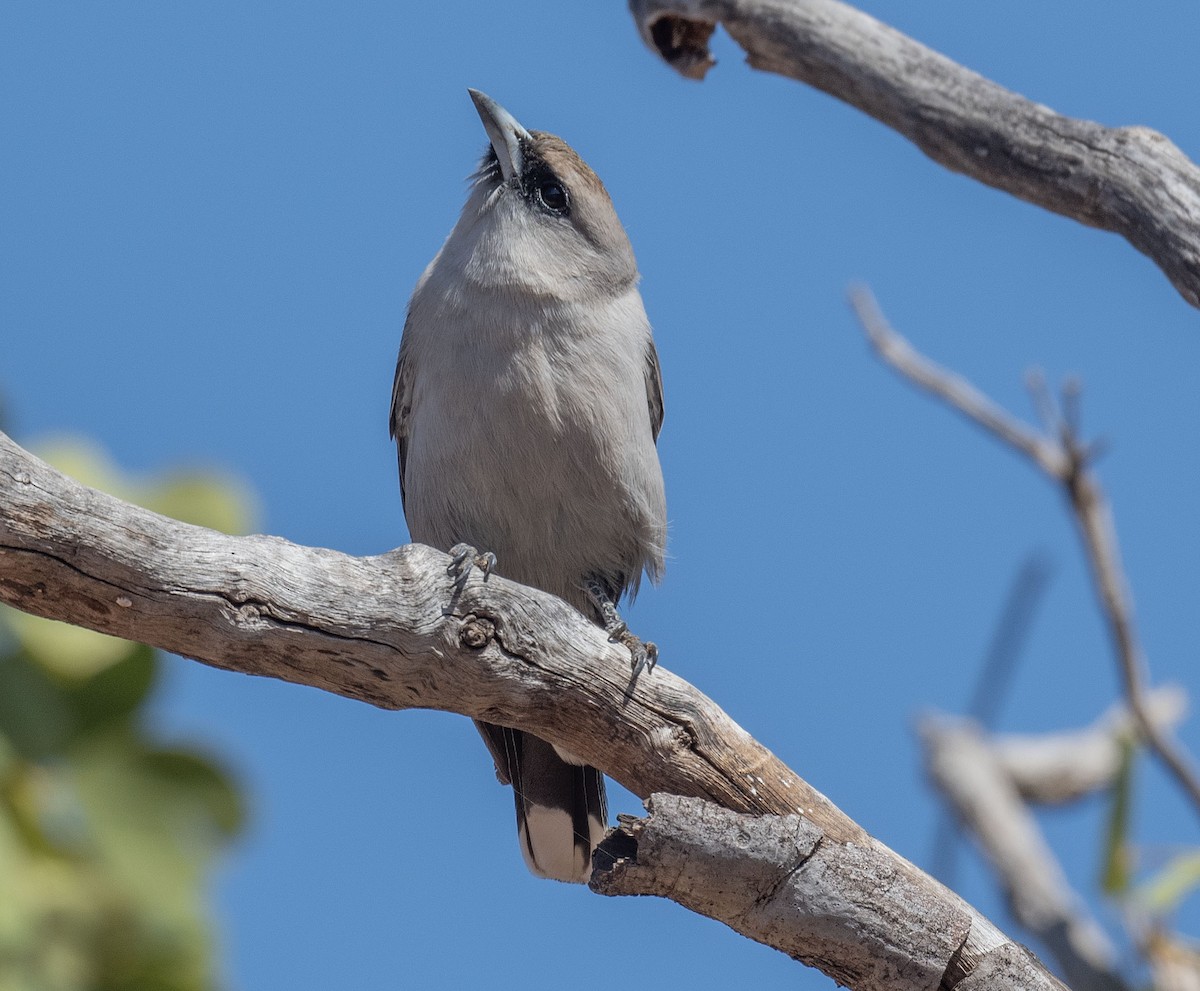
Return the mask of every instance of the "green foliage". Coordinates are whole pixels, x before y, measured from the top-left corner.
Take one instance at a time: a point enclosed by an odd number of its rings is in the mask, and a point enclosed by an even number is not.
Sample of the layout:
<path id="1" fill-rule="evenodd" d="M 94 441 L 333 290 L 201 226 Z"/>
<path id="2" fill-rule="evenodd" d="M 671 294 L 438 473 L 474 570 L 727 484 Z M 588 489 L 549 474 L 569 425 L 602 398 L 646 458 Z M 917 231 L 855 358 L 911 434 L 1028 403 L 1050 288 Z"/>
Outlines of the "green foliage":
<path id="1" fill-rule="evenodd" d="M 1110 801 L 1103 851 L 1103 865 L 1101 879 L 1102 890 L 1110 896 L 1121 897 L 1128 893 L 1131 883 L 1131 868 L 1130 821 L 1132 805 L 1133 774 L 1135 751 L 1134 741 L 1124 736 L 1121 741 L 1121 758 L 1117 773 L 1111 786 Z"/>
<path id="2" fill-rule="evenodd" d="M 0 991 L 203 991 L 214 987 L 212 934 L 205 887 L 214 860 L 243 827 L 243 800 L 232 778 L 209 757 L 194 749 L 164 745 L 145 728 L 142 717 L 162 661 L 152 649 L 0 607 Z M 41 456 L 83 481 L 177 518 L 230 531 L 247 529 L 250 500 L 237 486 L 210 475 L 177 473 L 149 483 L 126 479 L 93 445 L 60 442 Z"/>
<path id="3" fill-rule="evenodd" d="M 1138 851 L 1131 839 L 1134 772 L 1138 747 L 1133 739 L 1126 735 L 1120 740 L 1121 759 L 1110 789 L 1109 808 L 1102 851 L 1101 887 L 1104 892 L 1146 924 L 1158 928 L 1169 918 L 1181 902 L 1200 887 L 1200 850 L 1189 848 L 1177 854 L 1159 869 L 1140 879 L 1134 879 Z"/>
<path id="4" fill-rule="evenodd" d="M 1138 887 L 1135 893 L 1138 901 L 1147 914 L 1157 918 L 1168 917 L 1187 896 L 1200 887 L 1200 850 L 1191 849 L 1176 856 Z"/>

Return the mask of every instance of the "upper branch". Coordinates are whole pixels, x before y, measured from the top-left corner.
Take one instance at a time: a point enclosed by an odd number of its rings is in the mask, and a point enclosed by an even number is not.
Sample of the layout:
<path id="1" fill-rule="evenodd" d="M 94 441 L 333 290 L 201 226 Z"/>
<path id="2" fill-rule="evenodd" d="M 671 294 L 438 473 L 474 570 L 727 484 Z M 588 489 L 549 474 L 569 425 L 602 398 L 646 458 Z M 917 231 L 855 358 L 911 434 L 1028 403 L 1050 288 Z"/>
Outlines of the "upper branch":
<path id="1" fill-rule="evenodd" d="M 934 160 L 981 182 L 1088 225 L 1116 232 L 1153 260 L 1190 305 L 1200 307 L 1200 171 L 1168 138 L 1145 127 L 1112 128 L 1065 116 L 1001 87 L 856 9 L 834 0 L 629 0 L 632 13 L 645 42 L 685 76 L 701 79 L 713 63 L 706 44 L 717 23 L 722 23 L 756 68 L 796 78 L 856 107 L 904 135 Z"/>

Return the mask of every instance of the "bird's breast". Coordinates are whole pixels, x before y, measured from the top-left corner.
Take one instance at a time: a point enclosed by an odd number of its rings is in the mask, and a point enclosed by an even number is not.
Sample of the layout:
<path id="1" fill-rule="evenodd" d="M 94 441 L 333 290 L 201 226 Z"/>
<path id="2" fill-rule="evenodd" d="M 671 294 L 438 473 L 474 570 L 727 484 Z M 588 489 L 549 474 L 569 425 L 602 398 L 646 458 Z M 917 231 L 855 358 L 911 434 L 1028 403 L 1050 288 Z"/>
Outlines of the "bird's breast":
<path id="1" fill-rule="evenodd" d="M 439 321 L 439 336 L 419 348 L 405 481 L 407 514 L 413 538 L 445 548 L 462 540 L 497 554 L 501 574 L 578 602 L 578 583 L 589 572 L 624 573 L 632 582 L 644 567 L 660 567 L 665 519 L 661 477 L 646 403 L 644 364 L 632 358 L 640 352 L 632 337 L 643 334 L 642 355 L 649 339 L 639 302 L 636 307 L 580 313 L 569 305 L 516 314 L 502 306 L 447 306 Z M 624 315 L 630 326 L 612 325 Z"/>

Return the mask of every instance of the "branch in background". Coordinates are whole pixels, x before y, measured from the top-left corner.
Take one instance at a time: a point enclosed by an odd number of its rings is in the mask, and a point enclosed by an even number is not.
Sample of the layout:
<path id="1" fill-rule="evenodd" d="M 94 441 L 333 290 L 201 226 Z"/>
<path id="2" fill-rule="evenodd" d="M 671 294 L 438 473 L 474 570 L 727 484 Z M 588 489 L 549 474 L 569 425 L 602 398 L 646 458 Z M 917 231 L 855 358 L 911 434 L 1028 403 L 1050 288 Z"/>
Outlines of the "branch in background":
<path id="1" fill-rule="evenodd" d="M 1039 552 L 1030 555 L 1023 563 L 1013 581 L 991 643 L 966 710 L 967 714 L 988 729 L 995 727 L 1000 707 L 1005 701 L 1024 645 L 1030 634 L 1034 617 L 1046 593 L 1053 568 L 1046 554 Z"/>
<path id="2" fill-rule="evenodd" d="M 994 758 L 1023 800 L 1040 804 L 1064 804 L 1111 786 L 1121 764 L 1122 741 L 1136 735 L 1134 720 L 1126 705 L 1113 706 L 1090 726 L 1080 730 L 1032 736 L 1006 734 L 992 737 L 990 743 Z M 1169 732 L 1187 713 L 1187 696 L 1181 687 L 1169 685 L 1153 689 L 1147 694 L 1146 707 L 1151 721 L 1163 732 Z"/>
<path id="3" fill-rule="evenodd" d="M 965 713 L 988 731 L 995 726 L 1000 708 L 1006 699 L 1023 646 L 1029 635 L 1033 618 L 1049 584 L 1051 565 L 1044 553 L 1039 552 L 1028 556 L 1014 578 L 1001 615 Z M 959 829 L 949 810 L 944 809 L 935 828 L 930 871 L 949 886 L 955 887 Z"/>
<path id="4" fill-rule="evenodd" d="M 1127 991 L 1127 987 L 1114 969 L 1114 949 L 1077 894 L 1071 888 L 1035 820 L 978 725 L 968 721 L 953 722 L 943 719 L 925 718 L 917 728 L 923 744 L 928 772 L 952 810 L 975 836 L 998 877 L 1016 919 L 1045 943 L 1076 991 Z"/>
<path id="5" fill-rule="evenodd" d="M 1113 947 L 1078 895 L 1071 888 L 1026 803 L 1063 804 L 1112 785 L 1121 765 L 1122 742 L 1134 732 L 1133 718 L 1124 706 L 1114 705 L 1090 726 L 1079 731 L 1029 736 L 988 736 L 976 721 L 927 717 L 918 726 L 928 773 L 950 812 L 973 834 L 998 877 L 1017 921 L 1044 941 L 1076 990 L 1114 991 L 1125 986 L 1115 968 Z M 1180 687 L 1168 686 L 1151 691 L 1147 703 L 1153 721 L 1165 730 L 1179 721 L 1186 711 L 1186 695 Z M 1174 946 L 1163 933 L 1158 946 Z M 1166 954 L 1168 962 L 1178 962 L 1178 955 Z"/>
<path id="6" fill-rule="evenodd" d="M 1115 232 L 1155 262 L 1189 304 L 1200 307 L 1200 171 L 1169 139 L 1145 127 L 1112 128 L 1064 116 L 999 86 L 856 9 L 833 0 L 630 0 L 629 7 L 642 37 L 651 48 L 687 78 L 702 79 L 714 62 L 706 44 L 719 23 L 745 51 L 750 66 L 803 81 L 861 110 L 899 132 L 941 165 L 1025 200 L 1088 225 Z"/>
<path id="7" fill-rule="evenodd" d="M 233 537 L 174 521 L 77 484 L 0 435 L 0 600 L 28 612 L 160 647 L 221 668 L 305 684 L 389 709 L 434 708 L 527 730 L 578 755 L 644 798 L 658 791 L 705 799 L 737 812 L 775 815 L 738 819 L 746 829 L 773 831 L 821 848 L 821 857 L 789 855 L 771 879 L 769 926 L 762 930 L 748 918 L 722 918 L 736 929 L 792 953 L 803 943 L 806 921 L 820 915 L 824 943 L 811 962 L 858 991 L 908 991 L 999 986 L 1045 988 L 1056 983 L 989 921 L 949 890 L 877 841 L 753 739 L 706 696 L 663 668 L 633 678 L 626 649 L 610 644 L 602 631 L 555 597 L 503 580 L 473 578 L 455 598 L 442 553 L 415 544 L 378 557 L 359 558 L 263 536 Z M 727 875 L 711 872 L 677 879 L 666 895 L 686 906 L 723 902 Z M 746 876 L 765 869 L 732 830 L 721 856 L 729 871 Z M 865 943 L 859 935 L 888 927 L 893 939 Z M 639 848 L 638 870 L 654 869 L 650 848 Z M 954 926 L 933 931 L 929 921 L 948 919 Z M 906 891 L 901 903 L 886 894 Z"/>
<path id="8" fill-rule="evenodd" d="M 1173 934 L 1155 930 L 1143 941 L 1142 948 L 1149 963 L 1155 991 L 1200 991 L 1200 947 Z"/>
<path id="9" fill-rule="evenodd" d="M 963 378 L 926 359 L 889 325 L 869 291 L 861 288 L 851 292 L 851 304 L 872 346 L 885 362 L 905 378 L 946 402 L 949 406 L 1022 453 L 1065 491 L 1081 532 L 1094 583 L 1116 653 L 1126 701 L 1136 723 L 1138 734 L 1186 792 L 1196 813 L 1200 815 L 1200 781 L 1189 757 L 1171 735 L 1151 719 L 1146 686 L 1146 663 L 1135 633 L 1132 610 L 1107 500 L 1090 467 L 1091 453 L 1076 434 L 1077 418 L 1072 405 L 1064 418 L 1051 408 L 1045 411 L 1055 435 L 1041 434 L 1012 417 Z"/>

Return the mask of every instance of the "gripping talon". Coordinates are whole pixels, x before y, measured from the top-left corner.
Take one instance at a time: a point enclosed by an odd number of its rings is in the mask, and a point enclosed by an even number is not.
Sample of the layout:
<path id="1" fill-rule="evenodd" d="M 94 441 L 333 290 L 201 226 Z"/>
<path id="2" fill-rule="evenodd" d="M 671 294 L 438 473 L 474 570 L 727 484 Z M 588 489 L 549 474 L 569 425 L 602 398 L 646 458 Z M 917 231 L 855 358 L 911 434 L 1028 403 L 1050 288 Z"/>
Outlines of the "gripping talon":
<path id="1" fill-rule="evenodd" d="M 652 642 L 644 642 L 630 631 L 628 626 L 619 614 L 615 604 L 602 582 L 594 578 L 587 578 L 583 584 L 583 588 L 593 606 L 610 642 L 623 644 L 630 650 L 632 671 L 635 677 L 643 670 L 652 671 L 657 664 L 658 656 L 658 647 Z"/>
<path id="2" fill-rule="evenodd" d="M 459 543 L 450 549 L 451 561 L 445 572 L 455 579 L 453 585 L 456 592 L 461 592 L 465 586 L 473 567 L 481 570 L 485 582 L 497 565 L 496 555 L 492 552 L 481 553 L 474 547 L 465 543 Z"/>
<path id="3" fill-rule="evenodd" d="M 627 632 L 617 640 L 622 643 L 629 649 L 631 656 L 631 669 L 635 678 L 643 669 L 648 672 L 653 670 L 657 663 L 658 655 L 658 647 L 652 642 L 644 642 L 633 634 Z"/>

